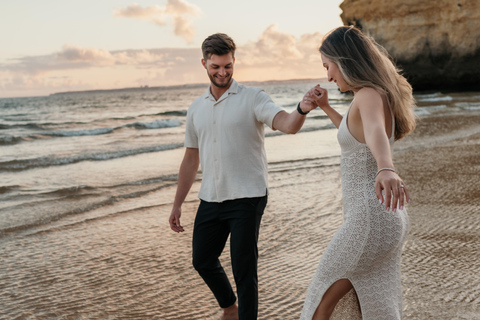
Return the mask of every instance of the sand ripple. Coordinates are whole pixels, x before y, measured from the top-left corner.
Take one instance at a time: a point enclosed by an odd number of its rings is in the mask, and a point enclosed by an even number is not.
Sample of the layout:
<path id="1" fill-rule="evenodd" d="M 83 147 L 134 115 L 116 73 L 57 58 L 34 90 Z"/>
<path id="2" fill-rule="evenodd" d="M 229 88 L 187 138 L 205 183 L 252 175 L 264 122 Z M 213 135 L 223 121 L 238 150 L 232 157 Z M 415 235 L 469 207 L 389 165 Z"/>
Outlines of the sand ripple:
<path id="1" fill-rule="evenodd" d="M 10 234 L 0 238 L 0 319 L 218 319 L 218 307 L 211 293 L 191 265 L 191 239 L 195 210 L 198 204 L 193 193 L 183 208 L 182 222 L 187 232 L 177 235 L 169 230 L 167 220 L 171 204 L 133 208 L 101 218 Z M 478 158 L 478 137 L 473 135 L 455 141 L 403 151 L 396 156 L 397 167 L 411 190 L 415 201 L 408 208 L 412 227 L 405 247 L 402 266 L 402 282 L 404 294 L 404 319 L 480 319 L 480 266 L 478 237 L 480 218 L 478 207 L 480 166 Z M 260 256 L 259 267 L 260 319 L 298 319 L 307 289 L 323 251 L 342 222 L 339 158 L 296 161 L 293 165 L 274 164 L 270 175 L 271 195 L 263 220 L 259 244 Z M 171 185 L 147 196 L 173 199 L 175 188 Z M 220 259 L 231 276 L 228 249 Z"/>

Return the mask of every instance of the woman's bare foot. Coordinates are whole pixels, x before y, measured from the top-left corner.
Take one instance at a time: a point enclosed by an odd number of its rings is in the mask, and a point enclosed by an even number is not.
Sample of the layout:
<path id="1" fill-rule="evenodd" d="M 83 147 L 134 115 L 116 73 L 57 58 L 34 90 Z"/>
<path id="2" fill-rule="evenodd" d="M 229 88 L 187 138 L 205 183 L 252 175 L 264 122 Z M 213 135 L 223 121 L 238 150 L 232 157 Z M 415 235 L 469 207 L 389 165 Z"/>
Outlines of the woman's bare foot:
<path id="1" fill-rule="evenodd" d="M 238 320 L 238 306 L 235 304 L 227 308 L 223 308 L 223 314 L 220 319 L 221 320 Z"/>

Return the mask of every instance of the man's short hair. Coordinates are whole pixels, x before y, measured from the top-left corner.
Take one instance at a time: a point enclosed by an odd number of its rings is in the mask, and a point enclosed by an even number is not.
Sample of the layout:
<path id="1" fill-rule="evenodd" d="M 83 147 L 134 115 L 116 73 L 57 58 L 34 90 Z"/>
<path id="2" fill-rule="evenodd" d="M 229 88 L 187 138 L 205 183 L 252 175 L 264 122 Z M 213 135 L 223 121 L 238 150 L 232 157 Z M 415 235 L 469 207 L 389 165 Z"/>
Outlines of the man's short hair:
<path id="1" fill-rule="evenodd" d="M 202 44 L 202 50 L 204 61 L 208 60 L 211 56 L 213 54 L 221 56 L 232 52 L 232 57 L 236 56 L 235 55 L 236 46 L 232 38 L 225 34 L 221 33 L 216 33 L 206 38 Z"/>

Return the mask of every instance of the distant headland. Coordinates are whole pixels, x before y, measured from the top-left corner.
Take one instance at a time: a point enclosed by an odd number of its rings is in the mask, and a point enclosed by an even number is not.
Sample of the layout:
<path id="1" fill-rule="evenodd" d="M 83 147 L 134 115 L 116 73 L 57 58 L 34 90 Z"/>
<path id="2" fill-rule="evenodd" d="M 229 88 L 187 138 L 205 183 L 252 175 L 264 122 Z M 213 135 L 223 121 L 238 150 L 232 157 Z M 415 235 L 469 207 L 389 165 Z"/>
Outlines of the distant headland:
<path id="1" fill-rule="evenodd" d="M 208 87 L 209 83 L 196 83 L 192 84 L 188 84 L 167 86 L 155 86 L 151 87 L 146 85 L 144 86 L 113 89 L 97 89 L 93 90 L 73 91 L 69 91 L 61 92 L 50 94 L 50 96 L 72 94 L 102 93 L 110 93 L 129 91 L 127 92 L 158 90 L 169 90 Z M 325 78 L 310 78 L 308 79 L 300 79 L 278 80 L 256 81 L 238 81 L 241 83 L 248 86 L 254 86 L 269 85 L 277 83 L 301 83 L 320 82 L 324 82 L 328 80 Z"/>
<path id="2" fill-rule="evenodd" d="M 195 88 L 208 85 L 206 84 L 197 83 L 195 84 L 173 85 L 171 86 L 156 86 L 152 87 L 145 85 L 146 86 L 134 87 L 121 88 L 107 89 L 99 89 L 87 90 L 71 91 L 59 92 L 50 94 L 50 96 L 62 95 L 73 94 L 81 94 L 104 93 L 113 93 L 126 91 L 131 92 L 138 91 L 161 90 L 170 90 L 186 88 Z"/>

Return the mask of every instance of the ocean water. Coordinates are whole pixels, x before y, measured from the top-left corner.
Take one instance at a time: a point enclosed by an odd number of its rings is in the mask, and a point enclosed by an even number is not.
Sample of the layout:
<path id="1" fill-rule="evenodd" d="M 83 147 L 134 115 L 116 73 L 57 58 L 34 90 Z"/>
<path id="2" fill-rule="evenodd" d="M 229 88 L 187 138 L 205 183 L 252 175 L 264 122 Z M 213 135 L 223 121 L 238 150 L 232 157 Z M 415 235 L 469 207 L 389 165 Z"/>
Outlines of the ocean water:
<path id="1" fill-rule="evenodd" d="M 0 99 L 0 232 L 19 230 L 56 220 L 69 215 L 83 214 L 91 210 L 106 207 L 125 198 L 134 198 L 174 181 L 179 164 L 176 155 L 183 145 L 187 109 L 191 102 L 208 89 L 206 85 L 159 89 L 106 92 L 57 94 L 45 97 Z M 263 84 L 265 89 L 279 105 L 290 111 L 314 83 L 299 82 L 290 84 Z M 331 127 L 324 115 L 310 116 L 304 130 L 320 130 Z M 334 92 L 333 97 L 341 111 L 350 98 Z M 269 131 L 269 135 L 277 134 Z"/>
<path id="2" fill-rule="evenodd" d="M 182 220 L 185 232 L 179 235 L 170 230 L 167 221 L 174 197 L 178 170 L 184 151 L 183 146 L 186 115 L 189 104 L 207 89 L 206 85 L 87 93 L 73 93 L 31 98 L 0 99 L 0 319 L 218 319 L 218 305 L 191 265 L 191 238 L 201 176 L 200 173 L 183 207 Z M 265 142 L 269 167 L 270 199 L 263 218 L 259 246 L 260 319 L 297 319 L 308 287 L 322 252 L 342 222 L 340 170 L 340 149 L 336 140 L 336 130 L 321 110 L 314 110 L 308 116 L 303 129 L 297 135 L 287 135 L 267 129 Z M 435 277 L 426 279 L 424 269 L 439 263 L 430 257 L 431 246 L 423 247 L 428 258 L 418 257 L 419 241 L 411 241 L 407 247 L 404 284 L 406 319 L 479 319 L 474 302 L 476 287 L 466 291 L 457 285 L 458 278 L 445 291 Z M 435 126 L 448 126 L 450 131 L 457 125 L 450 115 L 477 116 L 480 110 L 480 92 L 460 93 L 416 93 L 418 117 Z M 304 94 L 317 80 L 251 83 L 266 90 L 276 103 L 291 112 Z M 340 93 L 334 84 L 319 82 L 328 89 L 332 106 L 344 114 L 353 96 Z M 423 148 L 421 143 L 437 142 L 427 133 L 428 139 L 397 142 L 395 149 Z M 231 276 L 228 249 L 220 259 Z M 446 129 L 447 141 L 454 141 L 460 129 L 451 134 Z M 464 274 L 475 274 L 471 265 Z"/>
<path id="3" fill-rule="evenodd" d="M 44 97 L 0 99 L 0 233 L 23 230 L 69 216 L 80 216 L 93 210 L 98 214 L 110 214 L 109 208 L 120 203 L 125 199 L 132 199 L 175 182 L 179 164 L 179 155 L 182 151 L 187 109 L 191 102 L 208 88 L 206 84 L 180 87 L 134 90 L 58 94 Z M 423 117 L 455 112 L 468 112 L 480 109 L 480 95 L 474 93 L 458 94 L 425 93 L 416 95 L 418 103 L 417 114 Z M 263 88 L 275 102 L 289 112 L 293 110 L 306 91 L 319 82 L 304 80 L 247 84 Z M 295 165 L 292 161 L 311 157 L 319 159 L 339 154 L 334 142 L 330 148 L 316 148 L 312 154 L 305 150 L 300 154 L 285 151 L 285 146 L 276 146 L 268 141 L 281 133 L 266 129 L 267 150 L 271 164 L 288 168 Z M 300 134 L 313 131 L 327 132 L 334 127 L 320 109 L 310 113 Z M 346 111 L 351 100 L 351 95 L 341 94 L 333 84 L 324 82 L 320 84 L 328 88 L 331 103 L 342 114 Z M 324 136 L 329 141 L 331 134 L 318 135 L 320 141 Z"/>

